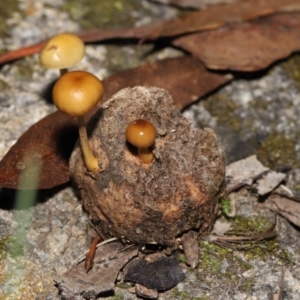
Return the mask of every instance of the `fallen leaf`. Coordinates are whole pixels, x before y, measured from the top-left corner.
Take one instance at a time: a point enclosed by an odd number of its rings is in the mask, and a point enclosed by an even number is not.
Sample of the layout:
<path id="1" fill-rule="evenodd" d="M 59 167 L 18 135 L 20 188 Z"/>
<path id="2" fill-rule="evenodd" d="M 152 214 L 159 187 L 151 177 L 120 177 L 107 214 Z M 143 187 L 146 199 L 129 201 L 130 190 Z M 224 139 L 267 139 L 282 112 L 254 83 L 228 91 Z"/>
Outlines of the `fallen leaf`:
<path id="1" fill-rule="evenodd" d="M 256 155 L 253 155 L 247 158 L 237 161 L 231 164 L 226 167 L 227 192 L 229 193 L 236 188 L 239 188 L 245 185 L 252 185 L 255 179 L 259 178 L 263 174 L 269 170 L 269 168 L 263 166 L 257 159 Z"/>
<path id="2" fill-rule="evenodd" d="M 65 183 L 69 181 L 69 176 L 68 165 L 69 157 L 78 138 L 76 119 L 68 116 L 57 111 L 42 119 L 27 130 L 16 142 L 0 162 L 0 186 L 14 189 L 18 188 L 20 173 L 20 166 L 23 162 L 23 158 L 26 153 L 36 153 L 41 157 L 42 163 L 41 175 L 39 185 L 39 189 L 48 189 Z M 95 113 L 99 106 L 102 103 L 121 89 L 138 85 L 149 86 L 155 86 L 167 89 L 173 96 L 174 101 L 180 109 L 181 109 L 195 101 L 201 97 L 232 79 L 232 75 L 222 75 L 211 72 L 205 69 L 202 63 L 197 59 L 193 57 L 179 57 L 181 58 L 168 59 L 146 64 L 130 70 L 126 70 L 116 74 L 104 80 L 105 93 L 101 103 L 89 113 L 89 117 Z"/>
<path id="3" fill-rule="evenodd" d="M 214 227 L 212 233 L 212 234 L 220 236 L 226 235 L 225 234 L 231 229 L 232 225 L 232 224 L 228 222 L 224 222 L 224 221 L 217 219 L 214 225 Z"/>
<path id="4" fill-rule="evenodd" d="M 158 294 L 157 290 L 149 289 L 148 289 L 140 284 L 136 284 L 135 287 L 135 291 L 138 296 L 143 298 L 150 299 L 156 299 L 158 298 Z"/>
<path id="5" fill-rule="evenodd" d="M 218 4 L 231 3 L 239 1 L 244 1 L 242 0 L 155 0 L 158 2 L 165 4 L 172 5 L 185 8 L 204 8 L 208 5 L 214 5 Z"/>
<path id="6" fill-rule="evenodd" d="M 186 56 L 177 58 L 167 59 L 145 64 L 134 69 L 126 70 L 111 76 L 105 82 L 105 89 L 104 100 L 106 100 L 115 93 L 123 88 L 137 86 L 139 85 L 148 87 L 153 86 L 163 88 L 169 91 L 172 95 L 175 104 L 181 109 L 192 103 L 213 90 L 230 81 L 233 78 L 231 74 L 223 75 L 208 71 L 198 59 L 188 56 Z"/>
<path id="7" fill-rule="evenodd" d="M 206 9 L 186 14 L 175 19 L 170 20 L 163 23 L 155 29 L 153 31 L 147 38 L 153 40 L 162 37 L 169 37 L 184 34 L 200 31 L 213 30 L 229 24 L 239 23 L 272 14 L 285 11 L 296 11 L 300 10 L 300 4 L 299 0 L 270 0 L 266 1 L 258 0 L 249 0 L 230 4 L 214 6 L 211 6 Z"/>
<path id="8" fill-rule="evenodd" d="M 271 0 L 267 1 L 257 0 L 249 0 L 247 1 L 241 1 L 237 3 L 231 3 L 224 5 L 210 6 L 206 9 L 186 14 L 177 18 L 167 21 L 162 21 L 145 25 L 138 27 L 110 30 L 91 30 L 74 33 L 78 36 L 85 42 L 98 42 L 106 40 L 122 38 L 139 39 L 143 41 L 148 39 L 153 40 L 163 37 L 171 37 L 184 34 L 215 29 L 229 24 L 241 22 L 280 12 L 294 12 L 300 10 L 300 4 L 298 0 Z M 42 42 L 5 53 L 0 56 L 0 65 L 19 58 L 39 52 L 47 41 Z"/>
<path id="9" fill-rule="evenodd" d="M 74 266 L 61 276 L 58 276 L 55 280 L 57 286 L 62 295 L 63 299 L 69 300 L 74 299 L 80 295 L 87 295 L 87 294 L 96 296 L 100 293 L 109 291 L 114 289 L 115 285 L 115 281 L 119 272 L 125 264 L 138 254 L 138 250 L 135 248 L 131 248 L 124 251 L 120 251 L 124 246 L 119 242 L 114 242 L 104 245 L 97 249 L 94 260 L 94 267 L 87 274 L 84 265 L 84 263 Z"/>
<path id="10" fill-rule="evenodd" d="M 267 194 L 274 190 L 286 177 L 286 174 L 278 172 L 272 171 L 270 171 L 260 179 L 257 180 L 257 185 L 256 187 L 258 194 L 262 196 Z"/>
<path id="11" fill-rule="evenodd" d="M 135 259 L 129 262 L 126 272 L 124 275 L 124 281 L 129 281 L 140 284 L 144 286 L 149 289 L 152 289 L 160 291 L 164 291 L 170 289 L 175 286 L 181 281 L 185 278 L 185 276 L 178 264 L 178 262 L 174 256 L 170 257 L 165 256 L 151 262 L 148 262 L 143 259 Z"/>
<path id="12" fill-rule="evenodd" d="M 268 67 L 275 61 L 287 57 L 294 52 L 300 50 L 300 13 L 284 14 L 272 16 L 257 20 L 250 23 L 244 23 L 214 31 L 192 34 L 174 40 L 173 44 L 182 48 L 190 52 L 201 60 L 209 69 L 245 71 L 254 71 Z"/>
<path id="13" fill-rule="evenodd" d="M 193 269 L 197 267 L 199 263 L 199 250 L 198 233 L 194 231 L 190 231 L 184 234 L 183 234 L 181 239 L 185 257 L 186 263 L 188 265 Z"/>
<path id="14" fill-rule="evenodd" d="M 41 189 L 53 187 L 69 181 L 68 168 L 68 159 L 73 149 L 77 136 L 77 130 L 76 119 L 58 112 L 47 116 L 40 121 L 30 127 L 18 140 L 0 162 L 0 186 L 8 188 L 18 188 L 19 184 L 21 171 L 28 167 L 24 160 L 28 152 L 35 156 L 40 158 L 41 162 L 40 180 L 38 186 Z M 29 184 L 28 189 L 33 188 Z"/>
<path id="15" fill-rule="evenodd" d="M 259 205 L 263 207 L 270 209 L 270 210 L 279 214 L 285 218 L 292 223 L 299 227 L 300 225 L 300 206 L 299 199 L 295 199 L 298 201 L 293 200 L 293 196 L 292 192 L 287 193 L 287 189 L 285 186 L 281 185 L 264 201 L 264 202 Z"/>

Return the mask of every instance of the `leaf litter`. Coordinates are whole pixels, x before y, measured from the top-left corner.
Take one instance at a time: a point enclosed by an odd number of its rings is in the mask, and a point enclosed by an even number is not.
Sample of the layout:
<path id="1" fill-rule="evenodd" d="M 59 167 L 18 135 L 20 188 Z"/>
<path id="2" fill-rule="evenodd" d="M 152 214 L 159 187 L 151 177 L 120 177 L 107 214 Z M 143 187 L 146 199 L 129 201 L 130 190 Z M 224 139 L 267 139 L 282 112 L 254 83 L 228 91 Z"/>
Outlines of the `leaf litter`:
<path id="1" fill-rule="evenodd" d="M 240 24 L 223 28 L 219 30 L 197 33 L 177 38 L 173 42 L 173 44 L 191 53 L 202 61 L 208 68 L 219 70 L 250 71 L 255 71 L 266 68 L 276 61 L 292 54 L 292 53 L 300 50 L 300 13 L 285 14 L 275 15 L 247 23 Z"/>
<path id="2" fill-rule="evenodd" d="M 226 3 L 232 3 L 240 1 L 244 1 L 242 0 L 157 0 L 157 2 L 164 4 L 172 5 L 184 8 L 204 8 L 209 5 L 223 4 Z"/>
<path id="3" fill-rule="evenodd" d="M 37 153 L 41 157 L 43 166 L 41 172 L 41 176 L 39 184 L 39 189 L 48 189 L 65 183 L 69 181 L 69 172 L 68 170 L 69 158 L 78 137 L 77 122 L 75 118 L 66 115 L 57 111 L 42 119 L 27 130 L 17 141 L 0 162 L 0 186 L 16 189 L 18 186 L 20 173 L 19 166 L 22 163 L 25 153 Z M 100 105 L 121 89 L 139 85 L 160 87 L 170 91 L 177 106 L 182 109 L 206 94 L 231 80 L 233 76 L 220 74 L 208 71 L 198 59 L 189 56 L 185 56 L 177 59 L 168 59 L 147 63 L 139 67 L 132 69 L 123 71 L 109 77 L 103 81 L 105 93 L 101 102 L 89 113 L 89 117 L 97 111 Z"/>
<path id="4" fill-rule="evenodd" d="M 104 80 L 105 90 L 104 101 L 122 88 L 138 85 L 163 87 L 172 93 L 175 102 L 181 110 L 208 93 L 232 80 L 232 74 L 224 75 L 208 71 L 205 67 L 197 58 L 203 61 L 208 68 L 254 71 L 264 68 L 279 59 L 283 58 L 300 49 L 299 33 L 300 29 L 300 15 L 296 13 L 282 14 L 259 19 L 250 23 L 241 23 L 245 20 L 249 20 L 283 11 L 293 12 L 299 9 L 300 3 L 294 0 L 283 1 L 279 0 L 267 1 L 251 0 L 223 5 L 210 6 L 206 9 L 190 13 L 173 20 L 128 29 L 84 31 L 78 34 L 87 42 L 105 40 L 115 38 L 135 38 L 144 39 L 148 36 L 157 37 L 184 34 L 194 31 L 210 31 L 187 35 L 176 39 L 172 42 L 190 52 L 197 57 L 182 57 L 147 63 L 134 69 L 128 70 L 115 74 Z M 68 182 L 68 157 L 77 139 L 76 126 L 74 121 L 67 117 L 58 113 L 53 113 L 28 130 L 16 143 L 0 163 L 0 186 L 17 189 L 20 172 L 18 168 L 22 163 L 22 158 L 25 152 L 30 151 L 41 156 L 43 161 L 42 175 L 39 187 L 44 190 Z M 52 139 L 59 131 L 72 132 L 67 150 Z M 34 51 L 39 51 L 41 44 L 30 46 Z M 236 24 L 219 30 L 210 30 L 229 24 Z M 21 54 L 26 54 L 26 49 L 19 49 Z M 214 51 L 221 48 L 223 51 Z"/>
<path id="5" fill-rule="evenodd" d="M 84 42 L 98 42 L 116 39 L 137 39 L 144 41 L 148 39 L 153 40 L 165 37 L 174 37 L 179 35 L 183 35 L 200 31 L 211 31 L 231 24 L 240 23 L 262 17 L 281 12 L 295 12 L 300 10 L 300 4 L 298 0 L 272 0 L 268 1 L 254 0 L 236 2 L 223 5 L 215 5 L 211 6 L 206 9 L 192 12 L 168 21 L 164 21 L 132 28 L 109 30 L 103 30 L 99 29 L 83 31 L 76 33 Z M 46 41 L 28 46 L 12 51 L 0 55 L 0 65 L 38 52 L 42 49 Z"/>
<path id="6" fill-rule="evenodd" d="M 84 266 L 84 262 L 78 265 L 73 266 L 64 274 L 55 278 L 56 285 L 64 299 L 68 300 L 80 295 L 81 293 L 85 298 L 85 296 L 90 298 L 99 294 L 113 290 L 115 286 L 115 282 L 120 270 L 130 260 L 138 254 L 138 249 L 133 247 L 124 251 L 119 251 L 124 247 L 121 243 L 116 241 L 105 245 L 97 249 L 94 259 L 94 266 L 87 274 Z"/>
<path id="7" fill-rule="evenodd" d="M 245 159 L 232 163 L 226 167 L 227 189 L 229 199 L 233 194 L 236 200 L 239 198 L 239 193 L 242 193 L 242 189 L 246 187 L 251 187 L 260 207 L 268 208 L 275 213 L 281 215 L 289 221 L 297 226 L 300 226 L 300 198 L 295 197 L 292 192 L 283 184 L 286 177 L 284 173 L 275 171 L 265 167 L 257 160 L 256 156 L 253 155 Z"/>
<path id="8" fill-rule="evenodd" d="M 156 292 L 170 289 L 184 279 L 184 275 L 175 257 L 169 257 L 162 253 L 151 254 L 141 257 L 137 257 L 138 250 L 135 246 L 128 248 L 121 243 L 112 239 L 112 243 L 104 244 L 105 242 L 100 243 L 101 247 L 97 248 L 94 261 L 94 266 L 89 273 L 86 273 L 83 262 L 74 266 L 61 277 L 55 279 L 57 286 L 63 295 L 63 299 L 71 299 L 79 294 L 86 295 L 92 295 L 114 289 L 116 282 L 124 282 L 128 281 L 136 283 L 136 293 L 141 296 L 151 299 L 155 299 L 160 295 Z M 263 207 L 267 207 L 276 213 L 280 214 L 296 225 L 300 224 L 299 219 L 300 199 L 296 199 L 290 191 L 282 184 L 277 188 L 270 190 L 270 179 L 274 179 L 273 187 L 277 186 L 284 179 L 273 175 L 275 171 L 271 171 L 259 163 L 254 155 L 251 157 L 238 161 L 227 166 L 227 174 L 230 174 L 230 180 L 235 183 L 242 182 L 243 186 L 233 192 L 238 196 L 245 185 L 253 187 L 254 189 L 265 184 L 270 191 L 269 196 L 266 200 L 258 205 Z M 254 246 L 260 241 L 275 237 L 275 230 L 277 223 L 276 214 L 273 224 L 265 230 L 261 231 L 236 234 L 231 232 L 232 228 L 230 220 L 225 222 L 220 219 L 215 223 L 215 227 L 211 234 L 202 238 L 223 247 L 227 247 L 242 250 L 247 250 Z M 187 234 L 182 237 L 182 244 L 190 245 L 184 249 L 189 250 L 189 247 L 195 251 L 185 251 L 186 263 L 193 268 L 199 263 L 199 244 L 192 231 Z M 266 178 L 270 172 L 271 175 L 268 181 L 254 178 L 263 173 Z M 248 171 L 246 165 L 254 164 L 251 172 Z M 260 198 L 257 192 L 257 200 Z M 295 206 L 289 206 L 293 202 Z M 257 172 L 254 171 L 258 168 Z"/>

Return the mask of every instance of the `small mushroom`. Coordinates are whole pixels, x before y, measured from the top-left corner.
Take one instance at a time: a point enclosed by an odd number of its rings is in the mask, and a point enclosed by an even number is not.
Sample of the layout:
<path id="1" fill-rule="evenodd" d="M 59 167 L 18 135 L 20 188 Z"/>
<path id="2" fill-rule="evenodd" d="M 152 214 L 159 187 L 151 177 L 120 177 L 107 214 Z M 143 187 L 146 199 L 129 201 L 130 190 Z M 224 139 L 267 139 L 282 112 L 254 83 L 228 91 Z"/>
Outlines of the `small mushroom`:
<path id="1" fill-rule="evenodd" d="M 80 38 L 75 35 L 71 34 L 60 34 L 51 38 L 46 44 L 41 51 L 40 56 L 40 61 L 41 65 L 47 68 L 54 69 L 60 69 L 60 75 L 64 74 L 68 71 L 67 69 L 75 65 L 82 59 L 85 54 L 85 47 L 83 42 Z"/>
<path id="2" fill-rule="evenodd" d="M 54 103 L 59 110 L 69 115 L 78 117 L 79 129 L 79 136 L 85 165 L 89 172 L 97 172 L 100 170 L 98 161 L 90 147 L 87 135 L 86 126 L 84 120 L 84 115 L 96 105 L 103 95 L 103 84 L 97 77 L 90 73 L 83 71 L 73 71 L 65 74 L 58 79 L 53 88 L 52 95 Z"/>
<path id="3" fill-rule="evenodd" d="M 154 160 L 154 156 L 150 148 L 154 144 L 156 136 L 156 130 L 152 123 L 146 120 L 140 119 L 134 121 L 129 124 L 126 130 L 126 138 L 129 143 L 138 148 L 138 156 L 141 161 L 146 164 L 150 163 Z"/>

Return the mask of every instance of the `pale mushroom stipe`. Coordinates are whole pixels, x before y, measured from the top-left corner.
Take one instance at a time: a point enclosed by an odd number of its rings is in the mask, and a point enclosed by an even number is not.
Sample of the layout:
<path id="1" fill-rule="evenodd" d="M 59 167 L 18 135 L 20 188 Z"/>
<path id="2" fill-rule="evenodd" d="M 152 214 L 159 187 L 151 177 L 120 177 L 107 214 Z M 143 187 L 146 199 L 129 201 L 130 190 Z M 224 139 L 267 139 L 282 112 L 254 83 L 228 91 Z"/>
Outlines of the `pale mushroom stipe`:
<path id="1" fill-rule="evenodd" d="M 150 148 L 154 144 L 156 137 L 156 130 L 152 123 L 146 120 L 140 119 L 134 121 L 129 124 L 126 130 L 126 138 L 129 143 L 138 148 L 138 156 L 141 161 L 146 164 L 150 164 L 154 160 L 154 156 Z"/>
<path id="2" fill-rule="evenodd" d="M 95 156 L 89 144 L 84 116 L 88 112 L 99 102 L 103 94 L 103 84 L 98 78 L 89 72 L 81 71 L 72 71 L 61 76 L 55 84 L 53 88 L 52 95 L 54 103 L 59 110 L 66 114 L 78 117 L 79 129 L 79 137 L 85 165 L 88 171 L 93 172 L 98 172 L 100 171 L 98 160 Z"/>
<path id="3" fill-rule="evenodd" d="M 50 39 L 45 45 L 41 51 L 40 56 L 40 61 L 41 65 L 47 68 L 60 70 L 60 76 L 68 72 L 68 68 L 72 67 L 82 60 L 85 54 L 85 47 L 83 42 L 80 38 L 75 35 L 71 34 L 59 34 Z"/>

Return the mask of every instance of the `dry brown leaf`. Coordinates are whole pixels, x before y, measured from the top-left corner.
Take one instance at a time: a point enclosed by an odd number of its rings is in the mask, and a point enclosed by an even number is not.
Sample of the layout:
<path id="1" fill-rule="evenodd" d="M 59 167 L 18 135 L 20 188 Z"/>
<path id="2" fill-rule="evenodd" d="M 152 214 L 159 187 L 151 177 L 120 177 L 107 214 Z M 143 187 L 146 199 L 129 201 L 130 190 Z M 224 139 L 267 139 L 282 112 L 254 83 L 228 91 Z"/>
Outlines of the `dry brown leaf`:
<path id="1" fill-rule="evenodd" d="M 183 16 L 167 21 L 162 21 L 145 25 L 138 27 L 110 30 L 95 29 L 95 30 L 82 31 L 75 33 L 78 36 L 85 42 L 98 42 L 106 40 L 122 38 L 140 39 L 143 41 L 149 39 L 153 40 L 162 37 L 167 37 L 185 34 L 200 31 L 212 30 L 229 24 L 241 22 L 280 12 L 294 12 L 300 10 L 300 5 L 299 0 L 270 0 L 266 1 L 260 0 L 249 0 L 247 1 L 241 1 L 237 3 L 231 3 L 224 5 L 217 5 L 208 7 L 207 9 L 186 14 Z M 0 55 L 0 65 L 19 58 L 39 52 L 47 41 L 44 41 L 39 43 L 8 52 Z"/>
<path id="2" fill-rule="evenodd" d="M 232 191 L 237 187 L 239 188 L 245 185 L 252 185 L 253 181 L 269 170 L 268 168 L 263 166 L 257 159 L 256 154 L 246 158 L 235 162 L 231 164 L 226 167 L 226 172 L 227 190 L 229 194 Z"/>
<path id="3" fill-rule="evenodd" d="M 163 88 L 169 91 L 172 95 L 175 104 L 181 109 L 192 103 L 213 90 L 230 81 L 233 77 L 229 74 L 225 75 L 209 72 L 199 60 L 193 57 L 187 56 L 183 57 L 168 59 L 145 64 L 137 68 L 123 71 L 112 76 L 105 80 L 105 91 L 104 98 L 105 100 L 121 89 L 127 87 L 131 87 L 139 85 L 148 87 L 153 86 Z"/>
<path id="4" fill-rule="evenodd" d="M 300 13 L 284 14 L 272 16 L 248 23 L 242 24 L 213 31 L 193 34 L 173 40 L 173 44 L 182 48 L 190 52 L 204 62 L 207 67 L 213 69 L 217 69 L 245 71 L 254 71 L 265 68 L 277 60 L 287 57 L 292 53 L 300 50 Z"/>
<path id="5" fill-rule="evenodd" d="M 217 219 L 215 222 L 214 227 L 212 233 L 213 234 L 218 236 L 222 236 L 224 235 L 231 229 L 232 225 L 231 223 L 222 221 L 223 220 Z"/>
<path id="6" fill-rule="evenodd" d="M 223 4 L 226 3 L 232 3 L 240 1 L 244 1 L 242 0 L 156 0 L 156 1 L 164 4 L 173 5 L 180 7 L 187 8 L 203 8 L 209 5 Z"/>
<path id="7" fill-rule="evenodd" d="M 260 205 L 273 211 L 279 214 L 285 218 L 289 221 L 297 226 L 300 226 L 300 203 L 298 201 L 292 200 L 293 196 L 293 195 L 285 186 L 281 185 L 266 199 L 266 201 L 261 204 Z"/>
<path id="8" fill-rule="evenodd" d="M 56 278 L 56 284 L 61 293 L 64 298 L 62 299 L 74 299 L 80 295 L 92 294 L 95 296 L 102 292 L 106 292 L 114 289 L 117 275 L 124 265 L 134 257 L 137 256 L 138 250 L 133 247 L 124 251 L 120 251 L 124 246 L 118 242 L 112 242 L 114 243 L 107 244 L 97 249 L 94 260 L 94 266 L 89 273 L 86 273 L 84 263 L 74 266 L 68 270 L 65 274 Z"/>
<path id="9" fill-rule="evenodd" d="M 39 185 L 39 189 L 48 189 L 60 185 L 69 181 L 68 159 L 78 137 L 77 130 L 77 120 L 59 112 L 54 112 L 41 120 L 28 129 L 19 139 L 0 162 L 0 186 L 14 189 L 18 188 L 20 173 L 23 167 L 23 158 L 26 153 L 35 153 L 41 157 L 42 165 L 41 175 Z M 177 106 L 181 109 L 190 104 L 207 93 L 231 80 L 233 76 L 227 75 L 222 75 L 207 71 L 199 60 L 193 57 L 179 57 L 181 58 L 168 59 L 146 64 L 136 68 L 118 73 L 104 80 L 105 94 L 101 102 L 98 106 L 121 89 L 138 85 L 162 87 L 170 91 Z M 89 115 L 90 116 L 97 110 L 97 106 Z"/>
<path id="10" fill-rule="evenodd" d="M 135 291 L 137 295 L 143 299 L 157 299 L 158 297 L 158 291 L 153 289 L 149 289 L 140 284 L 137 283 L 135 286 Z"/>
<path id="11" fill-rule="evenodd" d="M 274 190 L 286 177 L 286 174 L 278 172 L 272 171 L 270 171 L 260 179 L 257 180 L 257 184 L 256 188 L 259 195 L 262 196 L 267 194 Z"/>
<path id="12" fill-rule="evenodd" d="M 300 10 L 300 4 L 299 0 L 270 0 L 266 1 L 258 0 L 248 0 L 230 4 L 214 6 L 210 6 L 205 10 L 198 11 L 187 14 L 175 19 L 165 22 L 156 28 L 147 38 L 152 39 L 152 40 L 161 37 L 174 36 L 184 34 L 200 31 L 212 30 L 230 24 L 242 22 L 284 11 L 295 11 Z"/>
<path id="13" fill-rule="evenodd" d="M 18 188 L 21 171 L 28 167 L 24 160 L 28 152 L 35 156 L 40 158 L 42 163 L 42 168 L 40 174 L 40 179 L 38 187 L 41 189 L 53 187 L 69 181 L 68 168 L 68 159 L 73 149 L 77 136 L 77 132 L 76 119 L 65 115 L 59 112 L 47 116 L 32 126 L 22 135 L 0 162 L 0 186 L 8 188 Z M 30 185 L 28 189 L 32 188 Z"/>
<path id="14" fill-rule="evenodd" d="M 189 266 L 193 269 L 197 267 L 199 263 L 199 250 L 198 233 L 194 231 L 187 231 L 189 232 L 183 234 L 181 238 L 183 248 L 185 257 L 186 263 Z"/>

